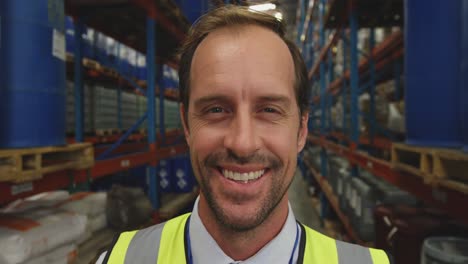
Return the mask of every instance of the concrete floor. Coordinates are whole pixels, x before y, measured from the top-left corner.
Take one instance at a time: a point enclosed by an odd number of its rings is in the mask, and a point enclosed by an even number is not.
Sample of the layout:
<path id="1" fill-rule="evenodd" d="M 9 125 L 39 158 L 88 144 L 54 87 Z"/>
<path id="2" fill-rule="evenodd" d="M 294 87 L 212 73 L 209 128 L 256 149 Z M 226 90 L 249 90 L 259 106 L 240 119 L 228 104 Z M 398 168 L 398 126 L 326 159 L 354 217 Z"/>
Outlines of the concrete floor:
<path id="1" fill-rule="evenodd" d="M 294 213 L 297 220 L 303 224 L 307 226 L 320 232 L 322 232 L 321 221 L 319 216 L 315 209 L 313 208 L 311 195 L 310 197 L 307 190 L 308 186 L 299 170 L 297 170 L 292 183 L 289 190 L 289 200 Z"/>

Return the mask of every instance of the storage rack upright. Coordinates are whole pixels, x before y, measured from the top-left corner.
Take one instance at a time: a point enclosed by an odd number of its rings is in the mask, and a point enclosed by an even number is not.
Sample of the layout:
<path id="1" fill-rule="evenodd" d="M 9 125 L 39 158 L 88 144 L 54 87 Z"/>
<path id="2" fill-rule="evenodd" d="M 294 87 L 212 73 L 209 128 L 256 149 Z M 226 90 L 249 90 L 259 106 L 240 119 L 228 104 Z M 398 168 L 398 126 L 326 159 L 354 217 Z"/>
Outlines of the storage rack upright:
<path id="1" fill-rule="evenodd" d="M 346 159 L 352 164 L 351 175 L 357 177 L 359 167 L 412 194 L 426 203 L 442 210 L 452 217 L 463 223 L 468 223 L 468 211 L 460 209 L 459 205 L 468 203 L 467 189 L 458 189 L 439 184 L 433 185 L 425 183 L 422 178 L 414 174 L 394 169 L 388 160 L 372 155 L 373 150 L 389 153 L 398 135 L 376 136 L 378 129 L 375 116 L 375 86 L 383 81 L 394 78 L 396 100 L 402 99 L 401 78 L 403 67 L 401 59 L 404 55 L 402 30 L 394 32 L 381 43 L 375 46 L 375 27 L 403 27 L 403 0 L 384 1 L 362 0 L 298 0 L 297 25 L 298 31 L 296 41 L 306 61 L 312 90 L 308 142 L 321 147 L 321 164 L 320 172 L 306 163 L 304 172 L 313 176 L 322 190 L 320 200 L 322 204 L 321 216 L 326 217 L 330 205 L 340 219 L 349 237 L 355 242 L 365 244 L 356 234 L 349 220 L 341 210 L 327 180 L 327 150 Z M 350 129 L 346 131 L 345 117 L 343 119 L 343 133 L 331 130 L 330 110 L 333 98 L 339 94 L 350 95 L 351 122 Z M 359 117 L 358 96 L 368 89 L 370 96 L 369 135 L 360 135 L 359 126 Z M 333 76 L 333 56 L 332 51 L 339 39 L 343 39 L 343 67 L 341 76 Z M 359 27 L 369 28 L 369 55 L 358 50 L 357 35 Z M 346 59 L 350 55 L 350 68 L 347 70 Z M 319 81 L 319 91 L 312 88 Z M 363 54 L 363 59 L 358 61 L 359 53 Z M 316 26 L 320 34 L 314 34 Z M 315 114 L 318 109 L 319 115 Z"/>
<path id="2" fill-rule="evenodd" d="M 165 134 L 163 125 L 160 126 L 160 135 L 156 133 L 155 100 L 148 100 L 147 113 L 133 127 L 121 135 L 85 136 L 83 126 L 83 80 L 85 76 L 89 78 L 102 78 L 126 85 L 144 92 L 148 98 L 156 98 L 156 86 L 157 62 L 161 64 L 166 63 L 176 67 L 178 62 L 167 56 L 172 53 L 185 37 L 189 25 L 182 16 L 178 7 L 170 3 L 161 4 L 151 0 L 113 0 L 99 1 L 77 0 L 65 0 L 66 13 L 74 17 L 75 21 L 75 48 L 73 62 L 74 90 L 75 106 L 75 129 L 74 138 L 68 138 L 68 142 L 90 142 L 94 144 L 113 143 L 110 148 L 96 147 L 95 154 L 104 158 L 96 160 L 95 165 L 90 171 L 63 171 L 47 174 L 38 180 L 20 184 L 5 182 L 0 182 L 0 204 L 5 204 L 14 200 L 42 192 L 66 188 L 75 191 L 77 184 L 85 184 L 85 188 L 89 188 L 89 184 L 92 180 L 132 168 L 144 165 L 149 165 L 149 197 L 155 209 L 159 209 L 161 205 L 157 191 L 157 185 L 156 166 L 160 160 L 187 152 L 187 145 L 180 139 L 183 133 L 179 130 Z M 84 24 L 102 32 L 127 45 L 147 55 L 147 81 L 138 83 L 122 76 L 117 76 L 101 69 L 84 68 L 83 64 L 82 41 L 81 37 Z M 147 118 L 147 135 L 131 133 Z M 160 101 L 164 100 L 164 95 L 173 100 L 177 99 L 176 95 L 166 93 L 160 88 Z M 120 155 L 110 158 L 106 157 L 111 153 Z M 160 115 L 164 115 L 161 102 Z M 147 87 L 145 92 L 140 83 Z M 125 141 L 133 141 L 133 143 L 122 143 Z M 142 142 L 146 137 L 148 142 Z"/>

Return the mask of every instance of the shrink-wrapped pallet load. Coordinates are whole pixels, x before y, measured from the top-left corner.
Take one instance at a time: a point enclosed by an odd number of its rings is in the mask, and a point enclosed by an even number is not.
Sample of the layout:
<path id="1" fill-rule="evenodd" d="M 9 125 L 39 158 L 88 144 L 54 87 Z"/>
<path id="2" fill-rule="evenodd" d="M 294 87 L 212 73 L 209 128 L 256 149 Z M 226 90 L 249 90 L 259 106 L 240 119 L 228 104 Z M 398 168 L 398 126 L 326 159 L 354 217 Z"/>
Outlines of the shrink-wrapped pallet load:
<path id="1" fill-rule="evenodd" d="M 83 215 L 73 213 L 58 209 L 50 208 L 39 208 L 27 212 L 11 214 L 4 214 L 0 215 L 0 263 L 9 264 L 21 263 L 42 255 L 60 246 L 73 243 L 84 233 L 87 222 L 87 217 Z"/>
<path id="2" fill-rule="evenodd" d="M 106 227 L 107 225 L 106 207 L 107 205 L 107 193 L 103 192 L 94 193 L 90 192 L 81 192 L 72 195 L 66 200 L 58 204 L 57 207 L 68 211 L 87 216 L 88 220 L 87 225 L 85 231 L 78 241 L 77 243 L 80 244 L 86 241 L 91 237 L 93 233 Z"/>
<path id="3" fill-rule="evenodd" d="M 55 249 L 48 252 L 41 256 L 33 258 L 21 264 L 69 264 L 74 263 L 77 257 L 77 248 L 75 244 L 68 244 Z"/>

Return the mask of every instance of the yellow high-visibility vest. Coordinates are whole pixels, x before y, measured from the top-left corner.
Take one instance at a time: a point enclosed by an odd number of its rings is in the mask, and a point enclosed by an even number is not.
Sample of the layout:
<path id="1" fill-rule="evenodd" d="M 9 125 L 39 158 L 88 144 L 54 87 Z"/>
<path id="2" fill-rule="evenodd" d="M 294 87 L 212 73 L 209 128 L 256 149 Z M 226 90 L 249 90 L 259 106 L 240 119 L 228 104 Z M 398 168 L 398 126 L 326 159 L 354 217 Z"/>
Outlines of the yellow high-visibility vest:
<path id="1" fill-rule="evenodd" d="M 132 263 L 145 264 L 165 263 L 176 264 L 183 264 L 187 263 L 187 253 L 185 241 L 185 230 L 190 214 L 186 214 L 145 230 L 126 232 L 120 234 L 112 248 L 107 252 L 107 256 L 103 263 L 116 264 L 128 264 Z M 300 224 L 301 230 L 301 240 L 299 246 L 299 254 L 297 263 L 312 264 L 390 264 L 389 258 L 383 250 L 368 248 L 336 240 L 321 234 L 308 227 Z"/>

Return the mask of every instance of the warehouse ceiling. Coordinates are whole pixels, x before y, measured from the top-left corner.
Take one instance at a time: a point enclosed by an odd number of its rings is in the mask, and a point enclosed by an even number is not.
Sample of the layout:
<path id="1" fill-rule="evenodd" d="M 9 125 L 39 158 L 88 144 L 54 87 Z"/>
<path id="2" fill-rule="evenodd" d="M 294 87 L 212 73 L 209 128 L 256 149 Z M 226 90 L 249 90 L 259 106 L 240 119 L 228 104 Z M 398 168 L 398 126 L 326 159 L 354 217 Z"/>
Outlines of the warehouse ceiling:
<path id="1" fill-rule="evenodd" d="M 248 1 L 249 5 L 255 4 L 268 3 L 273 3 L 277 5 L 277 9 L 283 14 L 283 18 L 286 23 L 287 27 L 287 31 L 288 37 L 292 39 L 296 29 L 296 20 L 297 4 L 299 0 L 276 0 L 272 1 L 258 0 L 252 0 Z"/>

